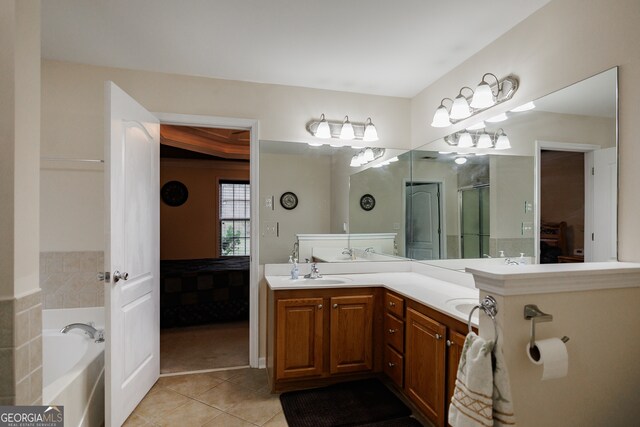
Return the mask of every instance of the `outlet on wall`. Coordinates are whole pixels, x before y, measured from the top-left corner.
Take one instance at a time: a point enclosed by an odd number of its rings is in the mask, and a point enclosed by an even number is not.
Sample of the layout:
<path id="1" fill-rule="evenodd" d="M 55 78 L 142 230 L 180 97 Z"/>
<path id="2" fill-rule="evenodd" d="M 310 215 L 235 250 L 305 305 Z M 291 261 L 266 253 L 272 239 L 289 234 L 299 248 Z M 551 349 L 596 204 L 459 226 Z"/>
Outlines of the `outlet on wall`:
<path id="1" fill-rule="evenodd" d="M 522 236 L 527 237 L 533 237 L 533 223 L 531 222 L 522 222 L 522 228 L 521 233 L 522 231 Z"/>

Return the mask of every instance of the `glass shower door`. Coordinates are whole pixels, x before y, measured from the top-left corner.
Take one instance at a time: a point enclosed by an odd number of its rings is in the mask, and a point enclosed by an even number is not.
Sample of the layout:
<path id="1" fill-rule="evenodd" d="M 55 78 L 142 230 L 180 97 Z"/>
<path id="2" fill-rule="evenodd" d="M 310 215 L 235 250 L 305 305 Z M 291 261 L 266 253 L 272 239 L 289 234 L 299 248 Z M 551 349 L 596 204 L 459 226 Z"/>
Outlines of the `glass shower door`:
<path id="1" fill-rule="evenodd" d="M 489 201 L 489 186 L 473 187 L 460 189 L 461 234 L 461 258 L 480 258 L 489 253 L 489 220 L 490 216 Z"/>

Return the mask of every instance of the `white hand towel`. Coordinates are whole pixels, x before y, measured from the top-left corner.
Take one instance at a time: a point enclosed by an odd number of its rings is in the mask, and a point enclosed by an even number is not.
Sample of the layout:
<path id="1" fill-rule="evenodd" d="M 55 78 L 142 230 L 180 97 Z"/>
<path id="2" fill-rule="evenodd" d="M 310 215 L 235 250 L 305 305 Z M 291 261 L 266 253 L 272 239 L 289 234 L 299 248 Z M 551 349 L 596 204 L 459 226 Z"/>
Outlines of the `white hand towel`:
<path id="1" fill-rule="evenodd" d="M 449 424 L 454 427 L 501 426 L 511 426 L 515 425 L 508 374 L 502 353 L 501 346 L 498 345 L 494 352 L 495 342 L 485 340 L 471 331 L 466 338 L 459 365 L 454 393 L 449 410 Z M 492 351 L 495 355 L 495 372 L 492 368 Z"/>

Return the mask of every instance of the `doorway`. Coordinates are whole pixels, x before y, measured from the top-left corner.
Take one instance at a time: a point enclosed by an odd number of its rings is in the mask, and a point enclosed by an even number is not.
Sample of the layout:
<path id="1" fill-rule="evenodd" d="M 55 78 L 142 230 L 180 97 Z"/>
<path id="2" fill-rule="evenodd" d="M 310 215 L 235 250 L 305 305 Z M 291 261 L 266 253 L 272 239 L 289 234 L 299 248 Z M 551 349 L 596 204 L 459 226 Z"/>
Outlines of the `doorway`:
<path id="1" fill-rule="evenodd" d="M 249 365 L 250 249 L 251 243 L 250 130 L 161 124 L 160 129 L 160 352 L 160 374 L 170 374 L 205 371 Z"/>
<path id="2" fill-rule="evenodd" d="M 406 220 L 406 256 L 411 259 L 424 260 L 440 259 L 444 250 L 442 238 L 442 215 L 443 209 L 441 201 L 441 182 L 406 182 L 405 188 Z"/>

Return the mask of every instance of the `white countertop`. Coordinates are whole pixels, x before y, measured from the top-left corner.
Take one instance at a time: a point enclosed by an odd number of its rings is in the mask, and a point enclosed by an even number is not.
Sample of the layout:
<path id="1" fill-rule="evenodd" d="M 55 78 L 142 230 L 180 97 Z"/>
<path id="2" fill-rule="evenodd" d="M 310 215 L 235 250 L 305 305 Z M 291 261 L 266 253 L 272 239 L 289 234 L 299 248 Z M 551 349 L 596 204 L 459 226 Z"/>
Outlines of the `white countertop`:
<path id="1" fill-rule="evenodd" d="M 286 276 L 267 275 L 265 278 L 269 286 L 273 290 L 344 288 L 351 288 L 375 286 L 381 286 L 436 310 L 465 323 L 468 321 L 468 315 L 455 309 L 455 305 L 462 303 L 478 302 L 479 296 L 479 290 L 448 282 L 415 272 L 381 272 L 379 273 L 344 274 L 327 274 L 315 283 L 308 279 L 293 280 Z M 341 280 L 346 283 L 334 284 L 322 283 L 322 279 L 331 280 Z M 478 326 L 478 310 L 476 310 L 472 319 L 472 326 Z"/>

